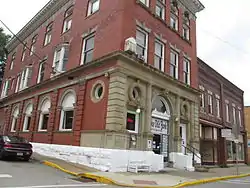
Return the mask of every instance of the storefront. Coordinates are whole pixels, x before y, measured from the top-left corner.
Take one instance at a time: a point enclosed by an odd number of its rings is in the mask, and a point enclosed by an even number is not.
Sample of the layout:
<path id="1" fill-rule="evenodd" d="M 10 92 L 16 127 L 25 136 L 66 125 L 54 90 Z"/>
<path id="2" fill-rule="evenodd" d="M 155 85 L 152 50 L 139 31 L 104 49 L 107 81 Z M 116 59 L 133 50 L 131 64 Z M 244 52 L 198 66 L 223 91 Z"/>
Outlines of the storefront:
<path id="1" fill-rule="evenodd" d="M 238 161 L 240 161 L 244 162 L 245 158 L 244 149 L 244 142 L 243 135 L 239 135 L 238 142 L 240 143 L 235 143 L 232 138 L 226 138 L 226 143 L 227 159 L 227 163 L 234 163 L 236 160 L 237 148 L 238 150 Z"/>

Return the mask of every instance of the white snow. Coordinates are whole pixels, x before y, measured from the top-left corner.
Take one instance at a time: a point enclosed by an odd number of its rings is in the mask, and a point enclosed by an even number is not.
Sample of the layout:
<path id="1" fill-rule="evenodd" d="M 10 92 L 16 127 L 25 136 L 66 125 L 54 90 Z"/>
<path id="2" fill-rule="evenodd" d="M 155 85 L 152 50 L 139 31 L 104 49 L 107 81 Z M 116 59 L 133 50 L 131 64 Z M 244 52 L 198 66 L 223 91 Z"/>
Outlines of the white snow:
<path id="1" fill-rule="evenodd" d="M 98 148 L 83 147 L 64 145 L 47 144 L 37 143 L 32 143 L 33 147 L 33 151 L 39 154 L 60 159 L 74 163 L 82 164 L 102 171 L 117 172 L 126 172 L 129 161 L 140 161 L 142 160 L 151 165 L 151 171 L 156 172 L 161 171 L 164 167 L 163 160 L 163 156 L 155 154 L 153 151 L 148 151 L 126 150 L 121 150 Z"/>

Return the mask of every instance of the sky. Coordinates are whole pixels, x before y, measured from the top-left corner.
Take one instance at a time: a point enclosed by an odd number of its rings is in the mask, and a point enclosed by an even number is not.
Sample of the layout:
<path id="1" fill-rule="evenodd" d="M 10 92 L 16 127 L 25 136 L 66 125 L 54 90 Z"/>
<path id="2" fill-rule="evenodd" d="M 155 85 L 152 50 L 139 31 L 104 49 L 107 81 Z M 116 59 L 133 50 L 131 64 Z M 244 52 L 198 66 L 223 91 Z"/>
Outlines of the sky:
<path id="1" fill-rule="evenodd" d="M 250 68 L 250 62 L 247 61 L 250 59 L 250 17 L 246 15 L 250 10 L 250 0 L 199 0 L 205 5 L 205 9 L 201 12 L 197 14 L 197 55 L 221 74 L 244 91 L 244 97 L 245 105 L 250 105 L 250 80 L 246 77 Z M 49 1 L 47 0 L 0 0 L 1 7 L 7 7 L 0 10 L 0 19 L 5 22 L 12 31 L 16 33 Z M 11 10 L 7 8 L 11 6 Z M 0 27 L 2 27 L 1 22 Z"/>

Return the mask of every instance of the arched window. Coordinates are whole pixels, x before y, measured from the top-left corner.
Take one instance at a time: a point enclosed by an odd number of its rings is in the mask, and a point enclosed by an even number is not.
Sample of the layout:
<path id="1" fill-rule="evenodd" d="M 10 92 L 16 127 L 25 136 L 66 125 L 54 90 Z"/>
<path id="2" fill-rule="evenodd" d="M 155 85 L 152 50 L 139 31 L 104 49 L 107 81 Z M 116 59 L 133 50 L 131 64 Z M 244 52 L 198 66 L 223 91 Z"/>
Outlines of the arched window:
<path id="1" fill-rule="evenodd" d="M 51 105 L 50 100 L 48 99 L 44 99 L 46 100 L 43 100 L 40 108 L 41 114 L 40 113 L 39 124 L 38 131 L 47 131 L 49 119 L 49 112 Z"/>
<path id="2" fill-rule="evenodd" d="M 73 92 L 69 92 L 65 95 L 64 96 L 61 105 L 62 106 L 60 122 L 60 126 L 59 130 L 64 131 L 71 130 L 73 129 L 73 125 L 74 109 L 74 105 L 76 101 L 76 98 Z"/>
<path id="3" fill-rule="evenodd" d="M 31 119 L 33 108 L 32 104 L 30 104 L 26 107 L 25 114 L 24 122 L 23 127 L 23 131 L 29 131 L 31 122 Z"/>
<path id="4" fill-rule="evenodd" d="M 170 116 L 170 108 L 167 102 L 163 97 L 159 96 L 157 96 L 154 100 L 152 106 L 152 112 L 153 116 L 162 116 L 159 118 L 169 118 Z"/>
<path id="5" fill-rule="evenodd" d="M 35 45 L 37 41 L 38 35 L 35 35 L 32 39 L 30 50 L 30 56 L 34 54 L 36 49 L 35 46 Z"/>
<path id="6" fill-rule="evenodd" d="M 73 6 L 72 6 L 66 10 L 64 17 L 63 29 L 62 33 L 64 33 L 68 31 L 69 30 L 70 30 L 72 23 Z"/>
<path id="7" fill-rule="evenodd" d="M 49 24 L 48 25 L 46 28 L 46 30 L 44 42 L 44 46 L 48 45 L 51 41 L 52 37 L 53 22 Z"/>
<path id="8" fill-rule="evenodd" d="M 19 111 L 18 107 L 16 107 L 13 112 L 12 117 L 12 119 L 11 132 L 15 132 L 17 127 L 16 128 L 17 124 L 17 120 L 19 115 Z"/>

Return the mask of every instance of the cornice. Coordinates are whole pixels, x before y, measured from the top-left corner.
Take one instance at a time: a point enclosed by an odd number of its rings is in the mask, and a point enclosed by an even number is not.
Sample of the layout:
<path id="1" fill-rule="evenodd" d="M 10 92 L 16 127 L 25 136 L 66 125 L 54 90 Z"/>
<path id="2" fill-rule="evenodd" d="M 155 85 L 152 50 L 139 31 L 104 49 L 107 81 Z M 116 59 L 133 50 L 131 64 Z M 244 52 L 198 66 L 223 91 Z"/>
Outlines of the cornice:
<path id="1" fill-rule="evenodd" d="M 72 0 L 50 0 L 32 19 L 15 35 L 22 41 L 23 41 L 29 36 L 38 28 L 47 20 L 51 17 L 61 8 L 67 3 L 71 1 Z M 16 37 L 13 37 L 10 41 L 6 46 L 6 47 L 8 50 L 10 52 L 15 49 L 20 42 L 19 41 Z"/>
<path id="2" fill-rule="evenodd" d="M 179 0 L 181 3 L 182 4 L 187 8 L 194 14 L 195 14 L 203 10 L 204 10 L 205 6 L 198 0 Z"/>

